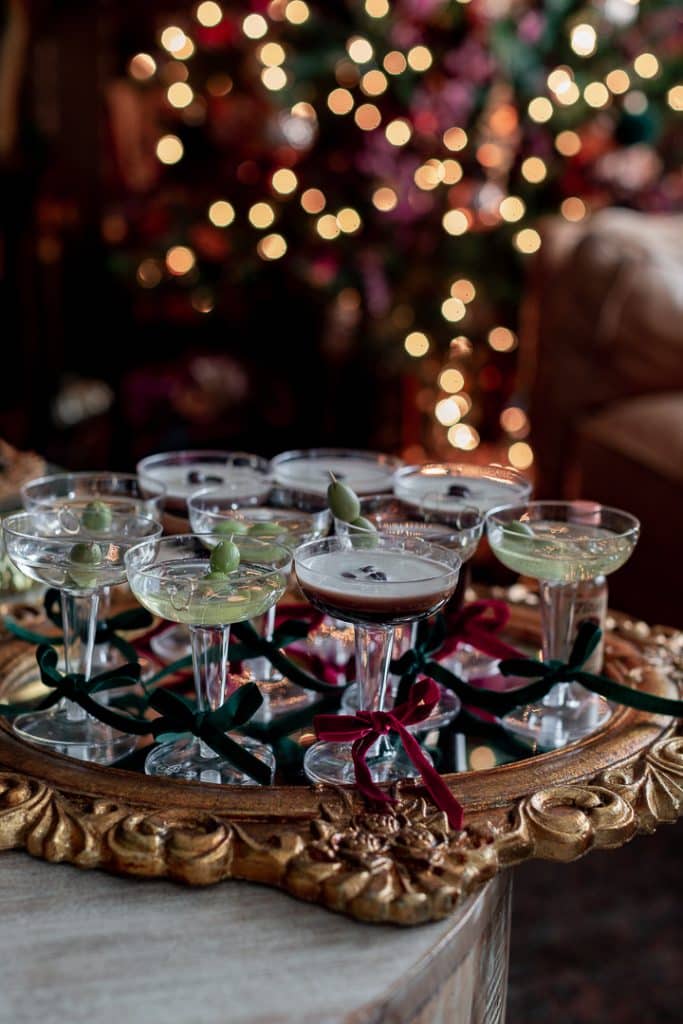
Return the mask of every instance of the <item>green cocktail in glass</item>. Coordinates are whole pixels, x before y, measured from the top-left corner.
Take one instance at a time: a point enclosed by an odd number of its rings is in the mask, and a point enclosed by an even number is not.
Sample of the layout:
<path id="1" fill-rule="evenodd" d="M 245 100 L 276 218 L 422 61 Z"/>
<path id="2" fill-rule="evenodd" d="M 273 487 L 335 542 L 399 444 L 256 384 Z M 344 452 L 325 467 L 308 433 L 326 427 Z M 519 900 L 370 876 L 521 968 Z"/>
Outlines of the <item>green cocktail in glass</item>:
<path id="1" fill-rule="evenodd" d="M 574 632 L 574 609 L 577 587 L 581 582 L 614 572 L 628 560 L 639 537 L 639 521 L 630 514 L 589 501 L 533 503 L 505 506 L 493 510 L 487 518 L 487 531 L 491 548 L 500 561 L 511 570 L 538 579 L 543 632 L 543 658 L 566 661 L 570 651 Z M 560 747 L 593 731 L 609 718 L 611 711 L 608 702 L 575 683 L 558 683 L 540 704 L 517 709 L 506 716 L 505 723 L 509 729 L 535 740 L 544 747 Z"/>
<path id="2" fill-rule="evenodd" d="M 243 537 L 218 541 L 213 534 L 184 534 L 137 545 L 125 557 L 130 588 L 141 604 L 154 614 L 190 628 L 196 697 L 199 710 L 213 710 L 222 705 L 230 691 L 228 648 L 231 625 L 264 614 L 283 595 L 293 555 L 287 547 L 273 541 Z M 193 737 L 161 745 L 153 750 L 146 759 L 145 770 L 148 774 L 198 781 L 228 784 L 253 784 L 253 780 L 213 751 L 201 740 Z M 242 736 L 232 736 L 241 744 L 273 769 L 274 757 L 270 747 Z"/>

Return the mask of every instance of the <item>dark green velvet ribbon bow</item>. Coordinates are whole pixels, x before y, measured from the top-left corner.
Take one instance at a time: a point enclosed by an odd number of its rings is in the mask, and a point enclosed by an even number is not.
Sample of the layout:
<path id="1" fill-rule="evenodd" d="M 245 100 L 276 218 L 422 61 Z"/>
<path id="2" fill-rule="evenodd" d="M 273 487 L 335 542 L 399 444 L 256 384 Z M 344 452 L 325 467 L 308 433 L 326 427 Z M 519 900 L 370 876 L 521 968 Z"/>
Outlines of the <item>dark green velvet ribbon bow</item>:
<path id="1" fill-rule="evenodd" d="M 587 622 L 581 624 L 567 662 L 553 660 L 546 663 L 533 658 L 507 658 L 498 663 L 500 675 L 535 679 L 530 684 L 505 691 L 495 691 L 466 682 L 437 662 L 421 654 L 409 661 L 410 652 L 397 662 L 408 670 L 401 683 L 414 671 L 428 676 L 456 694 L 464 704 L 501 717 L 514 708 L 538 702 L 559 682 L 578 682 L 587 689 L 613 702 L 652 713 L 678 717 L 683 715 L 683 701 L 647 693 L 619 683 L 607 677 L 586 671 L 582 667 L 600 641 L 601 631 L 595 624 Z"/>
<path id="2" fill-rule="evenodd" d="M 297 620 L 288 620 L 275 630 L 270 641 L 262 638 L 248 621 L 234 624 L 230 629 L 239 641 L 239 645 L 230 643 L 230 657 L 232 661 L 263 656 L 284 676 L 292 682 L 304 689 L 324 694 L 342 694 L 342 687 L 318 679 L 304 670 L 282 652 L 281 648 L 307 636 L 310 627 L 308 623 Z"/>
<path id="3" fill-rule="evenodd" d="M 148 724 L 148 731 L 152 731 L 159 742 L 175 740 L 190 733 L 202 740 L 213 750 L 255 781 L 263 785 L 270 784 L 271 768 L 226 734 L 228 730 L 238 728 L 246 723 L 259 708 L 263 700 L 257 685 L 252 682 L 237 688 L 227 701 L 215 710 L 199 710 L 184 698 L 168 690 L 158 689 L 149 697 L 149 705 L 160 713 L 161 717 Z"/>

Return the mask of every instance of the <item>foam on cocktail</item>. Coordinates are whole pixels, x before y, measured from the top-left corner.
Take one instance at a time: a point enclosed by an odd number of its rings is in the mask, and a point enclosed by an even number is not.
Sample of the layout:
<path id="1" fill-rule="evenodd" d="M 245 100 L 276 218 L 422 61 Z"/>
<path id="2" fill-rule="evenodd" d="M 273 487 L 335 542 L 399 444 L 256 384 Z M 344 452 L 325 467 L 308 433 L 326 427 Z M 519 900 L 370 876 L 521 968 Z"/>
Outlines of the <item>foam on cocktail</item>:
<path id="1" fill-rule="evenodd" d="M 299 584 L 306 597 L 318 607 L 342 618 L 346 612 L 360 619 L 366 618 L 373 621 L 417 618 L 441 606 L 454 590 L 457 576 L 451 566 L 407 551 L 398 552 L 376 549 L 368 550 L 360 549 L 331 551 L 312 555 L 296 562 L 296 571 Z"/>
<path id="2" fill-rule="evenodd" d="M 331 474 L 351 487 L 359 494 L 369 494 L 390 490 L 393 468 L 370 457 L 364 458 L 359 456 L 337 457 L 329 455 L 294 457 L 273 465 L 275 481 L 282 486 L 301 491 L 323 495 L 326 494 Z"/>
<path id="3" fill-rule="evenodd" d="M 520 478 L 519 482 L 496 475 L 496 467 L 492 468 L 491 475 L 487 477 L 485 466 L 477 472 L 476 466 L 469 473 L 466 466 L 455 471 L 444 463 L 444 467 L 436 466 L 415 467 L 415 471 L 397 474 L 394 481 L 394 492 L 396 496 L 420 507 L 423 511 L 442 512 L 456 511 L 464 505 L 472 506 L 485 513 L 498 506 L 524 500 L 530 489 L 528 483 Z"/>
<path id="4" fill-rule="evenodd" d="M 244 497 L 265 496 L 270 489 L 270 484 L 263 473 L 249 467 L 197 460 L 195 461 L 155 466 L 145 471 L 145 475 L 165 485 L 169 498 L 184 499 L 203 486 L 228 486 L 235 489 L 236 495 L 243 493 Z"/>

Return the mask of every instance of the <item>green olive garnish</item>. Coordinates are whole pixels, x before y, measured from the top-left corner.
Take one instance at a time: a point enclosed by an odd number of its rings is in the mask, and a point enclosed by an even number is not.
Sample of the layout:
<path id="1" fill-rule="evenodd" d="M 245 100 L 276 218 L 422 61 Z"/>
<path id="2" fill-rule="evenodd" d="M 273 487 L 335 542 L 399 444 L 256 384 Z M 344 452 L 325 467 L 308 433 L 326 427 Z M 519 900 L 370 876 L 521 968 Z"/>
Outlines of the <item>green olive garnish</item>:
<path id="1" fill-rule="evenodd" d="M 111 528 L 112 520 L 112 511 L 109 505 L 99 500 L 96 500 L 89 503 L 85 508 L 82 515 L 82 524 L 85 529 L 97 532 L 104 532 Z"/>
<path id="2" fill-rule="evenodd" d="M 327 498 L 329 507 L 336 519 L 350 523 L 360 517 L 361 510 L 359 498 L 349 486 L 339 481 L 331 474 L 332 480 L 327 490 Z"/>
<path id="3" fill-rule="evenodd" d="M 377 532 L 377 528 L 367 517 L 359 516 L 349 524 L 352 527 L 359 530 L 370 532 Z"/>
<path id="4" fill-rule="evenodd" d="M 238 568 L 240 560 L 240 551 L 236 544 L 229 540 L 223 540 L 212 551 L 210 557 L 210 571 L 226 574 L 232 572 Z"/>
<path id="5" fill-rule="evenodd" d="M 233 519 L 226 519 L 218 522 L 213 528 L 213 534 L 230 535 L 244 535 L 249 531 L 249 527 L 247 523 L 241 520 Z"/>
<path id="6" fill-rule="evenodd" d="M 250 537 L 270 537 L 277 536 L 287 532 L 283 527 L 274 522 L 266 521 L 255 521 L 249 527 L 248 532 Z"/>
<path id="7" fill-rule="evenodd" d="M 88 588 L 95 587 L 98 581 L 97 573 L 87 570 L 87 566 L 94 567 L 100 565 L 103 557 L 101 548 L 98 544 L 91 542 L 80 542 L 73 545 L 70 552 L 69 578 L 79 587 Z M 81 565 L 85 568 L 77 568 Z"/>

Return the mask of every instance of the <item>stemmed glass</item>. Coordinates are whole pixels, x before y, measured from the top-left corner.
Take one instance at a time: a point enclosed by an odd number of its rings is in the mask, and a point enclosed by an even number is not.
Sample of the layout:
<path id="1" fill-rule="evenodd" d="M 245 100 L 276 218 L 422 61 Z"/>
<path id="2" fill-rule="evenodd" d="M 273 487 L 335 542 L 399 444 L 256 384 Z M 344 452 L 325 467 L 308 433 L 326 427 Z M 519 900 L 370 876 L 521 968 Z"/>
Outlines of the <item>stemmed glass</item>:
<path id="1" fill-rule="evenodd" d="M 269 461 L 256 454 L 221 450 L 190 449 L 171 452 L 156 453 L 140 460 L 136 467 L 139 478 L 146 484 L 150 481 L 162 484 L 167 490 L 165 522 L 166 533 L 175 534 L 187 529 L 187 513 L 186 502 L 190 495 L 202 487 L 212 486 L 230 489 L 237 502 L 257 504 L 270 492 Z M 190 654 L 189 635 L 184 627 L 173 626 L 152 636 L 150 643 L 152 650 L 163 662 L 171 663 Z"/>
<path id="2" fill-rule="evenodd" d="M 478 465 L 467 463 L 428 463 L 423 465 L 407 466 L 397 471 L 394 478 L 394 493 L 405 502 L 416 506 L 427 522 L 432 516 L 448 523 L 450 514 L 457 515 L 464 505 L 477 508 L 483 515 L 498 505 L 526 502 L 531 497 L 531 483 L 515 469 L 494 464 Z M 489 676 L 495 672 L 497 661 L 468 644 L 462 642 L 454 654 L 445 663 L 465 679 Z M 459 594 L 463 594 L 467 584 L 468 571 L 461 575 Z"/>
<path id="3" fill-rule="evenodd" d="M 487 531 L 492 550 L 504 565 L 516 572 L 536 578 L 539 582 L 543 659 L 566 661 L 571 649 L 574 632 L 574 611 L 578 583 L 617 571 L 629 558 L 638 539 L 640 527 L 638 520 L 628 513 L 589 501 L 541 501 L 492 509 L 487 518 Z M 609 718 L 611 711 L 608 702 L 576 683 L 559 682 L 541 703 L 516 709 L 505 717 L 505 725 L 512 731 L 535 740 L 544 747 L 561 747 L 595 730 Z"/>
<path id="4" fill-rule="evenodd" d="M 128 512 L 160 521 L 166 489 L 163 483 L 150 479 L 142 482 L 136 475 L 121 473 L 86 471 L 54 474 L 34 479 L 21 488 L 22 500 L 26 511 L 38 511 L 51 508 L 58 509 L 81 502 L 85 505 L 102 502 L 122 515 Z M 93 666 L 99 673 L 114 668 L 125 661 L 122 654 L 109 642 L 96 645 L 93 654 Z M 98 611 L 100 618 L 107 618 L 111 608 L 111 588 L 100 589 Z M 99 695 L 104 700 L 109 693 Z"/>
<path id="5" fill-rule="evenodd" d="M 276 494 L 277 504 L 286 504 L 288 494 L 292 503 L 302 508 L 307 498 L 325 497 L 330 480 L 330 473 L 348 485 L 360 496 L 391 491 L 393 474 L 403 463 L 396 457 L 370 451 L 340 448 L 315 448 L 282 452 L 271 460 L 271 473 L 275 487 L 284 489 L 284 495 Z"/>
<path id="6" fill-rule="evenodd" d="M 2 524 L 7 556 L 24 574 L 37 581 L 60 590 L 66 672 L 83 674 L 86 680 L 91 679 L 93 647 L 96 628 L 99 597 L 103 589 L 125 582 L 124 555 L 128 548 L 144 538 L 155 538 L 161 534 L 161 526 L 154 519 L 109 504 L 104 498 L 95 504 L 82 499 L 64 500 L 61 507 L 8 516 Z M 103 764 L 112 763 L 134 748 L 136 737 L 118 732 L 88 715 L 77 703 L 63 699 L 54 708 L 20 714 L 13 722 L 15 731 L 31 742 L 45 745 L 76 758 Z"/>
<path id="7" fill-rule="evenodd" d="M 200 489 L 189 498 L 187 503 L 191 529 L 196 533 L 212 533 L 216 540 L 242 536 L 266 539 L 283 544 L 293 550 L 303 543 L 323 536 L 329 532 L 331 516 L 328 510 L 313 513 L 295 509 L 274 508 L 262 505 L 242 504 L 236 499 L 231 489 L 213 487 Z M 248 660 L 247 666 L 261 690 L 264 701 L 256 716 L 263 721 L 308 703 L 314 698 L 312 694 L 284 678 L 264 656 Z M 273 604 L 255 625 L 262 637 L 270 642 L 274 631 L 277 605 Z"/>
<path id="8" fill-rule="evenodd" d="M 301 590 L 315 607 L 355 626 L 356 662 L 360 692 L 359 703 L 362 710 L 384 710 L 389 666 L 393 645 L 395 627 L 427 617 L 440 609 L 455 590 L 461 561 L 455 552 L 415 537 L 395 537 L 377 533 L 330 538 L 306 543 L 295 552 L 295 571 Z M 310 780 L 322 782 L 353 784 L 355 776 L 350 743 L 319 742 L 308 748 L 303 766 Z M 414 775 L 416 771 L 408 759 L 393 747 L 386 737 L 381 737 L 369 752 L 368 763 L 374 781 L 386 782 Z"/>
<path id="9" fill-rule="evenodd" d="M 218 543 L 214 534 L 186 534 L 137 544 L 126 554 L 126 568 L 131 589 L 141 604 L 155 615 L 190 627 L 196 699 L 199 710 L 214 710 L 222 705 L 231 690 L 228 663 L 230 625 L 264 614 L 284 593 L 292 557 L 290 549 L 273 541 L 234 536 L 233 543 L 239 548 L 240 562 L 236 568 L 222 572 L 215 569 L 214 553 L 225 541 Z M 253 785 L 253 780 L 231 764 L 195 736 L 160 745 L 150 752 L 145 763 L 146 774 L 198 781 L 238 785 Z M 271 748 L 250 738 L 234 735 L 233 739 L 274 770 L 275 760 Z"/>
<path id="10" fill-rule="evenodd" d="M 461 505 L 457 510 L 449 506 L 442 515 L 431 511 L 423 513 L 414 506 L 391 496 L 374 495 L 360 500 L 361 516 L 374 525 L 378 531 L 390 536 L 413 536 L 455 551 L 464 565 L 473 555 L 483 531 L 484 517 L 476 508 Z M 432 714 L 415 728 L 422 732 L 444 727 L 460 710 L 460 700 L 450 691 L 442 689 L 442 697 Z M 346 689 L 342 702 L 343 711 L 354 712 L 358 707 L 358 683 L 353 683 Z M 355 527 L 335 517 L 335 534 L 341 536 L 366 532 L 363 527 Z M 408 628 L 408 646 L 416 647 L 417 638 L 417 622 L 413 622 Z M 387 688 L 386 706 L 392 706 L 395 694 L 392 687 Z M 450 602 L 457 597 L 458 586 Z"/>

